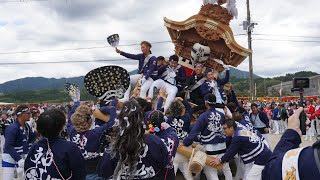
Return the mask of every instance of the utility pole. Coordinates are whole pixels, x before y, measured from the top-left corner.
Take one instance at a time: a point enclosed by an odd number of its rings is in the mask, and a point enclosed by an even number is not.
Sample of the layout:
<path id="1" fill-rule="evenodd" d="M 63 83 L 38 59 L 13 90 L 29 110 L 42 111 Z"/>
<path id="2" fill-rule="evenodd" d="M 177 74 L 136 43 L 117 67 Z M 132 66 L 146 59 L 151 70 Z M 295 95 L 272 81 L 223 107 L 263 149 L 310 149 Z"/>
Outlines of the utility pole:
<path id="1" fill-rule="evenodd" d="M 252 52 L 252 32 L 255 24 L 256 25 L 258 24 L 256 23 L 251 22 L 250 8 L 249 1 L 250 0 L 246 0 L 247 8 L 247 21 L 244 21 L 243 23 L 243 27 L 245 31 L 246 29 L 248 36 L 248 47 Z M 249 54 L 249 83 L 250 95 L 251 101 L 252 103 L 255 99 L 255 91 L 254 84 L 253 71 L 252 54 L 253 53 Z"/>

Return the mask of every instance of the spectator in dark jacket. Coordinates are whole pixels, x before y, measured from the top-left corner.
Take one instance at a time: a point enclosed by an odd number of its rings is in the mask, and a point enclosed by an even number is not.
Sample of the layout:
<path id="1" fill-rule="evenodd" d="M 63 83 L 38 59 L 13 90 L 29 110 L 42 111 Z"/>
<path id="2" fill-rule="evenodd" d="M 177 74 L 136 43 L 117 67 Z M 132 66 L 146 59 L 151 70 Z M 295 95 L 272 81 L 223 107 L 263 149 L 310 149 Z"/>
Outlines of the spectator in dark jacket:
<path id="1" fill-rule="evenodd" d="M 258 108 L 257 104 L 253 103 L 254 104 L 251 104 L 252 113 L 250 113 L 249 118 L 250 116 L 250 120 L 254 128 L 262 134 L 262 135 L 266 140 L 269 145 L 270 145 L 270 139 L 269 132 L 270 128 L 269 123 L 269 119 L 266 114 L 262 111 L 259 111 Z"/>

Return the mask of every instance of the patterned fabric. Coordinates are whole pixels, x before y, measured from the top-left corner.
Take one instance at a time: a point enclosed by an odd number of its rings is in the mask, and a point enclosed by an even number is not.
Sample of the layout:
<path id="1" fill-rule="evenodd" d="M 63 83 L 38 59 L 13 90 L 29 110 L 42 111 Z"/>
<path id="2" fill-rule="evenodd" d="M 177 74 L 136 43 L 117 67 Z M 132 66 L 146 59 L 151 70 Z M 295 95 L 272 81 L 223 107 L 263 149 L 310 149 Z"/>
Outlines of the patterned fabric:
<path id="1" fill-rule="evenodd" d="M 168 159 L 169 155 L 167 148 L 161 139 L 155 135 L 151 134 L 145 134 L 144 136 L 145 144 L 143 144 L 143 149 L 140 154 L 137 164 L 137 170 L 133 179 L 150 179 L 160 177 L 162 177 L 162 173 L 160 174 L 156 172 L 158 172 L 165 169 L 169 163 Z M 97 167 L 97 172 L 100 177 L 111 178 L 117 165 L 117 159 L 112 159 L 109 153 L 105 152 Z M 128 167 L 124 164 L 124 170 L 120 176 L 119 179 L 123 180 L 127 178 Z"/>
<path id="2" fill-rule="evenodd" d="M 69 141 L 64 140 L 59 137 L 52 140 L 48 140 L 43 138 L 38 142 L 31 148 L 25 161 L 25 170 L 26 180 L 54 180 L 67 179 L 71 177 L 69 180 L 83 180 L 86 175 L 85 165 L 84 160 L 78 147 L 73 143 Z"/>
<path id="3" fill-rule="evenodd" d="M 121 98 L 122 98 L 125 92 L 129 86 L 130 81 L 130 77 L 128 73 L 124 68 L 117 66 L 105 66 L 89 71 L 91 72 L 87 73 L 84 79 L 84 83 L 86 88 L 89 92 L 91 94 L 96 97 L 97 97 L 101 100 L 110 100 L 116 98 L 120 99 Z"/>
<path id="4" fill-rule="evenodd" d="M 80 101 L 80 91 L 78 86 L 72 83 L 73 84 L 67 83 L 65 83 L 65 88 L 71 98 L 74 102 Z"/>
<path id="5" fill-rule="evenodd" d="M 109 44 L 113 47 L 117 47 L 119 43 L 120 38 L 118 34 L 114 34 L 109 36 L 108 36 L 107 40 Z"/>
<path id="6" fill-rule="evenodd" d="M 201 114 L 196 123 L 187 137 L 183 140 L 183 144 L 186 146 L 192 145 L 193 141 L 197 139 L 199 134 L 200 134 L 200 142 L 203 144 L 213 144 L 213 145 L 221 143 L 225 143 L 225 139 L 226 137 L 224 133 L 223 128 L 222 122 L 223 122 L 225 118 L 224 114 L 221 113 L 215 110 L 217 109 L 213 108 L 212 108 Z"/>

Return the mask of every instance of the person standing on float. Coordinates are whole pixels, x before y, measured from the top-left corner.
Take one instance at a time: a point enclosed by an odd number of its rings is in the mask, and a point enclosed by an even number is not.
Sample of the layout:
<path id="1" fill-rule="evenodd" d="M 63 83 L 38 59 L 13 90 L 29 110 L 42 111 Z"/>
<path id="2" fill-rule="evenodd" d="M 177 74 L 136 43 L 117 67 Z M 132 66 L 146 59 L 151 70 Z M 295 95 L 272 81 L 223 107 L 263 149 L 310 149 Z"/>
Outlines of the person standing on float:
<path id="1" fill-rule="evenodd" d="M 152 46 L 149 42 L 145 41 L 142 41 L 140 45 L 141 45 L 141 49 L 142 53 L 138 54 L 130 54 L 122 51 L 117 48 L 116 47 L 116 52 L 125 57 L 130 59 L 139 60 L 138 73 L 139 74 L 131 75 L 130 78 L 130 84 L 126 92 L 125 93 L 123 100 L 129 100 L 130 96 L 131 85 L 137 84 L 138 79 L 141 86 L 140 89 L 140 97 L 142 98 L 146 98 L 147 94 L 147 92 L 149 89 L 151 85 L 156 79 L 158 74 L 157 69 L 157 58 L 151 54 L 151 50 L 150 50 Z"/>

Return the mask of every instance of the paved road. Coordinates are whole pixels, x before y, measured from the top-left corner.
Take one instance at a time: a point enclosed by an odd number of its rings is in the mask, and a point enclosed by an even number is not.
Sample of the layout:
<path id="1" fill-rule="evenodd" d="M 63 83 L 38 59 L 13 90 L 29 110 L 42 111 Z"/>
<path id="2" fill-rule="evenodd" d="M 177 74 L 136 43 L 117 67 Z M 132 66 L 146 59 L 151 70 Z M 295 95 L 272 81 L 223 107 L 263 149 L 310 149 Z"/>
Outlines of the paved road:
<path id="1" fill-rule="evenodd" d="M 271 146 L 271 150 L 273 151 L 276 145 L 279 141 L 282 135 L 277 135 L 271 134 L 270 136 Z M 311 146 L 316 140 L 316 139 L 314 136 L 312 141 L 304 141 L 304 137 L 301 138 L 302 142 L 300 146 L 300 147 Z M 183 176 L 180 174 L 178 174 L 176 180 L 184 180 Z M 201 176 L 201 180 L 206 180 L 205 176 Z M 219 177 L 220 180 L 221 180 L 225 179 L 223 177 Z M 232 170 L 232 167 L 231 168 Z"/>
<path id="2" fill-rule="evenodd" d="M 271 142 L 271 149 L 273 150 L 276 145 L 280 139 L 281 137 L 281 135 L 275 135 L 271 134 L 270 138 Z M 300 147 L 309 146 L 313 144 L 316 140 L 314 136 L 312 141 L 304 141 L 303 139 L 305 138 L 302 138 L 302 144 L 301 143 Z M 176 180 L 182 180 L 184 179 L 182 175 L 180 174 L 178 174 Z M 0 165 L 0 180 L 4 179 L 2 177 L 2 170 Z M 204 178 L 202 175 L 201 180 L 205 180 L 205 176 Z M 222 179 L 224 178 L 219 178 Z"/>

